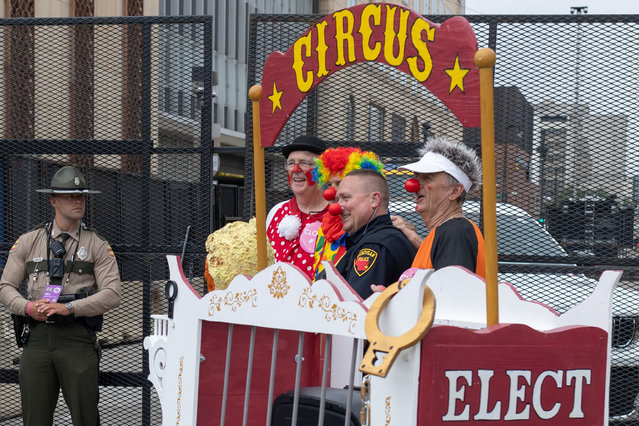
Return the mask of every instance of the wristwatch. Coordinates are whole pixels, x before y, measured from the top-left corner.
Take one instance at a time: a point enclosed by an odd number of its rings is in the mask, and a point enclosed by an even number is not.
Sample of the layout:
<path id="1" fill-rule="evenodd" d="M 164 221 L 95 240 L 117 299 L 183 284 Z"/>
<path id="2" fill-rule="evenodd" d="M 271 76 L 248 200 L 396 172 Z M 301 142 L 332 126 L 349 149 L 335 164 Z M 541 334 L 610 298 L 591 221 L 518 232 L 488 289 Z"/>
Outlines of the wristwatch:
<path id="1" fill-rule="evenodd" d="M 65 305 L 66 308 L 68 309 L 69 313 L 73 313 L 73 304 L 71 302 L 67 302 Z"/>

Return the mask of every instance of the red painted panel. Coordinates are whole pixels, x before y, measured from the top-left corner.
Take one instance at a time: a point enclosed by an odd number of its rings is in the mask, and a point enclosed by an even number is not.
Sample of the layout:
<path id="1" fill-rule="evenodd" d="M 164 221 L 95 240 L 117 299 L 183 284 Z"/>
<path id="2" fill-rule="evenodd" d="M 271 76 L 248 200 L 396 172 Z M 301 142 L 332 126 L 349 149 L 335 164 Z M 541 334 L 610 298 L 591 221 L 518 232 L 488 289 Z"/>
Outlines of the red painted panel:
<path id="1" fill-rule="evenodd" d="M 561 426 L 580 425 L 603 425 L 606 383 L 607 332 L 595 327 L 568 327 L 545 333 L 536 331 L 524 325 L 497 325 L 478 332 L 447 326 L 433 327 L 422 341 L 422 358 L 419 391 L 418 425 L 440 425 L 482 421 L 482 424 L 525 424 Z M 481 397 L 483 392 L 487 398 L 482 410 Z M 486 419 L 488 413 L 493 413 L 493 419 Z"/>
<path id="2" fill-rule="evenodd" d="M 214 322 L 202 321 L 201 353 L 206 358 L 200 365 L 197 425 L 219 425 L 220 421 L 228 334 L 228 324 Z M 233 328 L 231 371 L 228 387 L 229 391 L 226 409 L 225 425 L 241 425 L 242 421 L 250 341 L 251 327 L 236 324 Z M 248 425 L 263 426 L 267 415 L 269 377 L 270 373 L 273 335 L 273 329 L 257 328 L 255 344 Z M 295 358 L 298 347 L 298 332 L 280 330 L 278 344 L 277 368 L 274 397 L 294 388 L 296 367 Z M 304 340 L 304 361 L 302 365 L 302 373 L 301 386 L 321 386 L 321 365 L 323 353 L 320 347 L 320 335 L 306 333 Z"/>

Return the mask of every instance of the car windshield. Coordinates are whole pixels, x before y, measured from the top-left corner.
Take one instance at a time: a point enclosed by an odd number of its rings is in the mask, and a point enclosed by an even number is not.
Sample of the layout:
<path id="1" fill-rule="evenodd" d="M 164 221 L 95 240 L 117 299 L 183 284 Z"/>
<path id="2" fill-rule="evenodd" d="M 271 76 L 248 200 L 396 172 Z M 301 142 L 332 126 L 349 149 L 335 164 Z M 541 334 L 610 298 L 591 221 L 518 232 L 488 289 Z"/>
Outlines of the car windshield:
<path id="1" fill-rule="evenodd" d="M 498 255 L 566 257 L 567 253 L 557 242 L 536 220 L 523 210 L 513 205 L 504 203 L 497 203 L 497 221 Z M 425 237 L 428 232 L 420 216 L 414 209 L 413 201 L 400 200 L 402 201 L 391 201 L 390 206 L 391 214 L 399 215 L 416 226 L 420 236 Z M 464 215 L 476 224 L 480 225 L 479 215 L 480 203 L 476 201 L 466 201 L 463 206 Z"/>
<path id="2" fill-rule="evenodd" d="M 568 256 L 562 248 L 552 237 L 549 233 L 538 224 L 529 216 L 505 214 L 497 214 L 497 223 L 498 253 L 502 255 L 547 256 Z M 469 213 L 467 217 L 477 224 L 479 220 L 478 216 Z"/>

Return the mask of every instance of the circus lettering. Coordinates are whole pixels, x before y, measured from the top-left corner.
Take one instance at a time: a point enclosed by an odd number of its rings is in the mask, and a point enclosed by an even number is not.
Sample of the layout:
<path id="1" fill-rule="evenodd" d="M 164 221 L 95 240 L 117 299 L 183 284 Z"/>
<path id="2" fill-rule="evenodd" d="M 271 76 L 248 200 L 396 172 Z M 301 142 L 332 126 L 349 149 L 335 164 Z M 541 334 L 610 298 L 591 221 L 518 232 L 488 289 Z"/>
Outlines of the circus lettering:
<path id="1" fill-rule="evenodd" d="M 314 30 L 296 41 L 293 48 L 294 56 L 292 67 L 294 71 L 298 89 L 302 92 L 308 92 L 313 86 L 314 76 L 323 77 L 327 75 L 327 49 L 335 50 L 334 66 L 343 66 L 357 61 L 362 58 L 367 61 L 376 61 L 382 53 L 384 62 L 396 67 L 406 62 L 411 75 L 421 82 L 427 81 L 432 69 L 432 61 L 427 42 L 435 41 L 435 29 L 425 19 L 415 19 L 409 24 L 410 11 L 395 6 L 370 4 L 365 7 L 358 16 L 348 9 L 334 13 L 332 22 L 324 21 L 316 24 Z M 327 29 L 335 28 L 333 40 L 327 40 Z M 387 13 L 381 14 L 383 6 Z M 400 22 L 396 30 L 396 21 Z M 412 56 L 407 52 L 416 52 Z"/>
<path id="2" fill-rule="evenodd" d="M 372 61 L 388 65 L 406 73 L 428 89 L 445 104 L 465 127 L 479 127 L 479 80 L 478 71 L 474 64 L 474 55 L 477 50 L 477 42 L 474 32 L 465 18 L 458 16 L 449 18 L 440 25 L 430 22 L 414 12 L 401 6 L 388 4 L 363 4 L 351 8 L 338 11 L 316 23 L 296 40 L 285 53 L 275 52 L 270 54 L 264 66 L 260 112 L 262 125 L 261 141 L 263 146 L 272 146 L 285 123 L 300 102 L 324 80 L 341 69 L 359 63 Z"/>

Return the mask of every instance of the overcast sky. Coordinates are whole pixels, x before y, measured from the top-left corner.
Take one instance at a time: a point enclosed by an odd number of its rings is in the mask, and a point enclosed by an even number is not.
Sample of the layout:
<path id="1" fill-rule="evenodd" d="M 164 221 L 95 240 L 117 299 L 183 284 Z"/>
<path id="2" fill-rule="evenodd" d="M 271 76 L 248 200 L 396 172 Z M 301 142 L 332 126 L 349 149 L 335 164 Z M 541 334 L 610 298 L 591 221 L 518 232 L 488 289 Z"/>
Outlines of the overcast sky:
<path id="1" fill-rule="evenodd" d="M 639 14 L 639 0 L 538 0 L 534 1 L 518 0 L 466 0 L 466 14 L 485 14 L 489 15 L 496 14 L 570 14 L 570 6 L 588 6 L 588 14 Z"/>
<path id="2" fill-rule="evenodd" d="M 633 107 L 637 94 L 636 86 L 630 81 L 624 80 L 624 76 L 632 78 L 630 73 L 613 74 L 616 67 L 615 55 L 621 55 L 613 46 L 603 48 L 599 47 L 597 55 L 590 55 L 596 58 L 604 58 L 604 64 L 597 65 L 601 70 L 597 73 L 593 73 L 593 61 L 584 60 L 582 64 L 581 95 L 580 101 L 586 103 L 593 112 L 598 113 L 611 112 L 611 106 L 617 108 L 612 112 L 628 115 L 627 154 L 626 172 L 630 175 L 639 175 L 639 110 Z M 639 14 L 639 0 L 466 0 L 466 14 L 494 15 L 499 14 L 550 15 L 548 14 L 569 15 L 571 6 L 587 6 L 589 15 L 605 14 Z M 543 94 L 537 91 L 533 80 L 527 80 L 517 67 L 520 61 L 506 63 L 506 59 L 500 58 L 507 65 L 502 67 L 499 84 L 506 85 L 506 83 L 517 85 L 532 102 L 538 102 L 547 95 L 557 98 L 570 96 L 570 85 L 575 85 L 570 80 L 570 71 L 567 77 L 567 86 L 561 91 L 561 78 L 547 71 L 552 71 L 551 67 L 544 68 L 547 78 Z M 559 56 L 550 61 L 543 62 L 543 58 L 537 58 L 534 51 L 529 52 L 533 64 L 560 62 L 566 56 L 565 45 L 564 50 L 553 53 Z M 622 56 L 625 67 L 629 67 L 639 59 L 630 57 L 626 50 Z M 598 39 L 599 35 L 589 33 L 586 42 Z M 622 43 L 627 50 L 628 40 Z M 633 30 L 629 27 L 625 30 L 633 34 Z M 615 84 L 623 80 L 621 87 Z M 606 27 L 602 25 L 601 30 L 605 32 Z M 550 53 L 544 51 L 542 57 Z M 606 82 L 603 87 L 600 82 Z"/>

